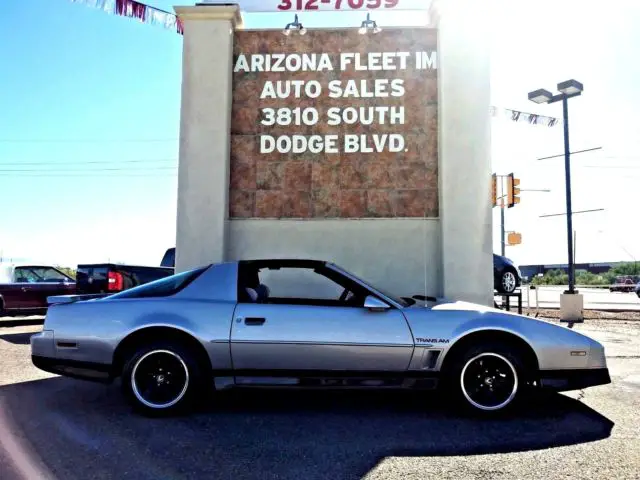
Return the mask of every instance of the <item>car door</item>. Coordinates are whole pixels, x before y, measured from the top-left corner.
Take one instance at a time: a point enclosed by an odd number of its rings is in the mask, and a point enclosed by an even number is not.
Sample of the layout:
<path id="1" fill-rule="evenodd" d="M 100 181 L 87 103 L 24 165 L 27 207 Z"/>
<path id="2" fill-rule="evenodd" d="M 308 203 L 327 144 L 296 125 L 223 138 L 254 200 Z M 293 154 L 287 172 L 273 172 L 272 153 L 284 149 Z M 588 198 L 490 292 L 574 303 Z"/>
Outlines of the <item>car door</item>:
<path id="1" fill-rule="evenodd" d="M 42 309 L 48 306 L 47 298 L 50 296 L 70 294 L 74 292 L 75 288 L 75 283 L 72 279 L 53 267 L 45 266 L 32 266 L 27 268 L 24 274 L 29 280 L 29 292 L 30 304 L 28 308 Z"/>
<path id="2" fill-rule="evenodd" d="M 30 309 L 37 308 L 39 303 L 37 287 L 37 278 L 33 273 L 30 267 L 21 266 L 14 269 L 14 280 L 13 289 L 16 299 L 12 308 L 21 309 Z"/>
<path id="3" fill-rule="evenodd" d="M 380 312 L 367 309 L 361 304 L 337 301 L 344 291 L 344 287 L 308 269 L 296 272 L 298 278 L 292 282 L 293 274 L 283 283 L 261 275 L 261 283 L 268 286 L 270 291 L 268 298 L 262 304 L 242 300 L 236 307 L 231 332 L 231 347 L 233 366 L 238 371 L 269 372 L 275 376 L 285 375 L 289 372 L 296 376 L 304 376 L 304 372 L 338 371 L 361 372 L 401 372 L 407 370 L 413 351 L 413 338 L 407 323 L 401 311 L 392 307 Z M 291 269 L 278 269 L 277 273 Z"/>

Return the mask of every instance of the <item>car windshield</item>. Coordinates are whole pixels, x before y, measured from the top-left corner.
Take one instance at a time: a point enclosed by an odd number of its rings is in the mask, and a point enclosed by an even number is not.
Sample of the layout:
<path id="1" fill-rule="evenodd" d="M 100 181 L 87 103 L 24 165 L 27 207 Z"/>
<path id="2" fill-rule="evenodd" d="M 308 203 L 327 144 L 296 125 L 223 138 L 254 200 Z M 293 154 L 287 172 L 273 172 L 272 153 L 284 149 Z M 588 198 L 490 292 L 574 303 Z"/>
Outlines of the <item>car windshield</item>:
<path id="1" fill-rule="evenodd" d="M 209 267 L 208 266 L 177 274 L 154 281 L 107 297 L 109 299 L 143 298 L 156 297 L 164 297 L 176 294 L 192 282 Z"/>
<path id="2" fill-rule="evenodd" d="M 356 279 L 364 285 L 371 290 L 377 291 L 386 297 L 400 305 L 404 307 L 410 306 L 410 302 L 404 299 L 390 293 L 380 288 L 372 286 L 372 285 L 353 273 L 349 272 L 342 268 L 331 264 L 331 267 Z"/>

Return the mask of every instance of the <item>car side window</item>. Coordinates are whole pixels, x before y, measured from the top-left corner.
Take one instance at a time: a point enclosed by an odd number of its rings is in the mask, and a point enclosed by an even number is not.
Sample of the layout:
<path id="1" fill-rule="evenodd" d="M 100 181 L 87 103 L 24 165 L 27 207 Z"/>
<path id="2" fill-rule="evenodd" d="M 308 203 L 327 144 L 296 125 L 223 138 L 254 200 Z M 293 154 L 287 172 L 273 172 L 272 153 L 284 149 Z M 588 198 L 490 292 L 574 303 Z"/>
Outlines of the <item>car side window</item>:
<path id="1" fill-rule="evenodd" d="M 52 267 L 17 267 L 15 270 L 15 275 L 16 282 L 23 283 L 59 282 L 61 282 L 70 279 L 68 277 Z"/>
<path id="2" fill-rule="evenodd" d="M 40 282 L 61 282 L 69 278 L 57 270 L 53 268 L 49 267 L 37 267 L 32 269 L 33 273 L 38 276 Z"/>
<path id="3" fill-rule="evenodd" d="M 14 276 L 15 282 L 20 283 L 34 283 L 38 281 L 38 276 L 30 268 L 24 267 L 16 267 L 14 272 Z"/>
<path id="4" fill-rule="evenodd" d="M 328 278 L 316 273 L 312 269 L 294 268 L 283 268 L 276 270 L 264 269 L 260 271 L 259 276 L 260 283 L 268 286 L 269 290 L 269 296 L 277 298 L 292 298 L 326 300 L 337 300 L 343 292 L 344 288 Z"/>
<path id="5" fill-rule="evenodd" d="M 249 269 L 245 270 L 244 277 L 239 290 L 239 301 L 243 303 L 259 303 L 300 305 L 355 307 L 363 307 L 366 290 L 359 286 L 332 276 L 331 272 L 302 267 L 288 267 L 274 268 L 264 267 L 257 270 Z"/>

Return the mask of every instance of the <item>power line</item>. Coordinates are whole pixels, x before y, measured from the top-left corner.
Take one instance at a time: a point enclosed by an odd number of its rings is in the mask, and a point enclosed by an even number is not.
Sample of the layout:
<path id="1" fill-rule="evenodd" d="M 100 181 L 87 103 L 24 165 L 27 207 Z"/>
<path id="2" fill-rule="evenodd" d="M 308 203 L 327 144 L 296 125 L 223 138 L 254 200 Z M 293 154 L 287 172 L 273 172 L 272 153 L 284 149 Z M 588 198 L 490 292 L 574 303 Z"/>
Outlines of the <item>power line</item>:
<path id="1" fill-rule="evenodd" d="M 167 142 L 174 142 L 180 140 L 177 138 L 162 138 L 140 139 L 6 139 L 0 138 L 0 143 L 144 143 Z"/>
<path id="2" fill-rule="evenodd" d="M 165 170 L 172 170 L 178 167 L 176 166 L 172 166 L 170 167 L 155 167 L 111 168 L 80 169 L 56 170 L 52 169 L 48 170 L 38 169 L 0 169 L 0 172 L 7 173 L 12 173 L 16 172 L 21 173 L 29 172 L 40 173 L 45 173 L 49 172 L 54 173 L 79 172 L 93 172 L 116 171 L 135 171 L 140 170 L 144 171 Z"/>
<path id="3" fill-rule="evenodd" d="M 594 212 L 603 211 L 606 209 L 602 208 L 597 209 L 585 210 L 580 211 L 576 211 L 570 212 L 573 214 L 587 213 Z M 565 216 L 568 214 L 564 213 L 558 213 L 556 214 L 552 214 L 540 215 L 539 218 L 551 217 L 558 216 Z"/>
<path id="4" fill-rule="evenodd" d="M 581 165 L 580 168 L 586 168 L 607 169 L 636 169 L 640 168 L 640 165 L 619 166 L 613 165 Z"/>
<path id="5" fill-rule="evenodd" d="M 582 150 L 571 152 L 570 153 L 571 155 L 581 153 L 598 150 L 602 149 L 602 147 L 597 147 L 593 148 Z M 539 158 L 536 160 L 544 160 L 562 157 L 564 157 L 565 153 L 546 157 L 544 157 Z"/>
<path id="6" fill-rule="evenodd" d="M 21 178 L 26 178 L 43 177 L 50 178 L 57 177 L 61 178 L 72 177 L 89 177 L 112 178 L 135 177 L 177 177 L 177 172 L 173 174 L 116 174 L 90 173 L 60 173 L 44 174 L 40 173 L 36 174 L 26 174 L 12 175 L 0 173 L 0 177 Z"/>
<path id="7" fill-rule="evenodd" d="M 0 167 L 11 166 L 34 166 L 41 165 L 52 166 L 54 167 L 58 165 L 74 165 L 81 166 L 87 164 L 106 164 L 135 163 L 158 162 L 178 162 L 178 159 L 172 158 L 168 158 L 164 159 L 156 159 L 122 160 L 104 160 L 88 161 L 72 162 L 68 161 L 62 162 L 42 161 L 34 162 L 24 162 L 14 161 L 5 163 L 0 161 Z"/>

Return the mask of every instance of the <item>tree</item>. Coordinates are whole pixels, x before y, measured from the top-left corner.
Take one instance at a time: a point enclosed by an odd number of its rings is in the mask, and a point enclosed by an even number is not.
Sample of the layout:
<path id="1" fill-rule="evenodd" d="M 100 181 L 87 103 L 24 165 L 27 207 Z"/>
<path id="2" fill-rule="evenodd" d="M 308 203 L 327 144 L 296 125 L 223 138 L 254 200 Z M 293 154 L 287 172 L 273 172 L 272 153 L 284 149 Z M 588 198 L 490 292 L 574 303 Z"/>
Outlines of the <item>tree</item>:
<path id="1" fill-rule="evenodd" d="M 76 278 L 76 270 L 72 268 L 59 266 L 54 267 L 74 279 Z"/>
<path id="2" fill-rule="evenodd" d="M 606 283 L 611 284 L 615 283 L 615 278 L 618 276 L 624 276 L 628 275 L 632 276 L 636 275 L 640 275 L 640 263 L 636 262 L 626 262 L 618 265 L 609 270 L 608 272 L 603 275 Z"/>

